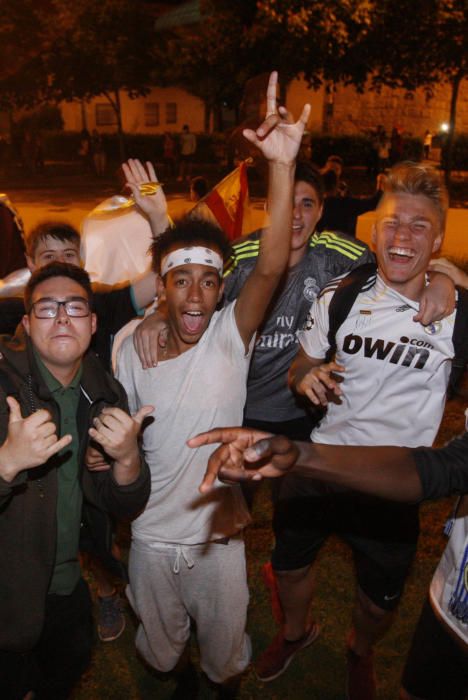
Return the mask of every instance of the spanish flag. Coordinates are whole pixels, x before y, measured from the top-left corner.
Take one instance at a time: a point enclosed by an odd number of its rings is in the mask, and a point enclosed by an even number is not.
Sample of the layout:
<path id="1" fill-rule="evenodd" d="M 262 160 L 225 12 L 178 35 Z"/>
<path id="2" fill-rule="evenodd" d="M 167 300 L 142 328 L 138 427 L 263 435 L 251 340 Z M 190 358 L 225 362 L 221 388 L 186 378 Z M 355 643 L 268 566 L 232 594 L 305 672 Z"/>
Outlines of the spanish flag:
<path id="1" fill-rule="evenodd" d="M 190 215 L 213 220 L 222 228 L 229 240 L 233 240 L 253 230 L 250 218 L 249 197 L 247 175 L 247 161 L 243 161 L 240 165 L 220 182 L 190 210 Z"/>

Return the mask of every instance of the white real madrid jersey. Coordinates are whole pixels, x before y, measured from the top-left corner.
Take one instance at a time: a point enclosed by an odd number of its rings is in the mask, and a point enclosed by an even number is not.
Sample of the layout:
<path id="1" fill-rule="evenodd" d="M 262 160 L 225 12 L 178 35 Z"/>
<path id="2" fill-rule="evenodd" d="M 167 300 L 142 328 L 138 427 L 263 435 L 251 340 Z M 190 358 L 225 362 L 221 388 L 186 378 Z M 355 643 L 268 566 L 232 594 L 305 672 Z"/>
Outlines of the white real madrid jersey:
<path id="1" fill-rule="evenodd" d="M 403 296 L 387 286 L 378 275 L 375 284 L 369 289 L 360 292 L 349 314 L 337 332 L 336 362 L 346 368 L 341 386 L 344 394 L 329 405 L 325 417 L 311 435 L 312 441 L 329 444 L 419 446 L 429 446 L 433 442 L 443 415 L 445 397 L 454 351 L 452 339 L 455 313 L 443 320 L 425 327 L 412 320 L 418 309 L 418 303 Z M 328 350 L 329 304 L 337 285 L 336 279 L 313 304 L 307 329 L 299 333 L 299 340 L 305 352 L 312 358 L 323 358 Z"/>

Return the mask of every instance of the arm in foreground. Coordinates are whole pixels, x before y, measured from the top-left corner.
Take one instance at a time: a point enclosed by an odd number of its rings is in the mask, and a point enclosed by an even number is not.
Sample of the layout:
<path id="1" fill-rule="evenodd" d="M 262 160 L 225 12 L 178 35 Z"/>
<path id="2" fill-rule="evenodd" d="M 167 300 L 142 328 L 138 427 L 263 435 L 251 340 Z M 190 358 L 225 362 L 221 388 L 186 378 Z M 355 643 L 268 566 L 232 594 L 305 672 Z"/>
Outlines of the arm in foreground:
<path id="1" fill-rule="evenodd" d="M 272 436 L 262 432 L 243 428 L 224 428 L 203 433 L 188 441 L 189 447 L 198 447 L 205 444 L 222 443 L 210 457 L 205 475 L 200 488 L 201 492 L 209 491 L 217 477 L 231 481 L 259 480 L 265 477 L 279 477 L 292 470 L 303 476 L 337 484 L 392 500 L 413 502 L 423 499 L 423 490 L 416 463 L 411 450 L 397 447 L 366 447 L 334 446 L 299 442 L 295 443 L 283 436 Z"/>
<path id="2" fill-rule="evenodd" d="M 273 436 L 247 428 L 223 428 L 203 433 L 189 440 L 189 446 L 196 447 L 207 444 L 221 443 L 210 458 L 205 476 L 200 487 L 201 492 L 208 491 L 218 476 L 232 481 L 259 480 L 265 477 L 279 477 L 291 470 L 303 476 L 341 485 L 345 487 L 395 501 L 410 502 L 468 493 L 468 431 L 441 448 L 427 448 L 335 446 L 310 443 L 293 442 L 282 436 Z"/>

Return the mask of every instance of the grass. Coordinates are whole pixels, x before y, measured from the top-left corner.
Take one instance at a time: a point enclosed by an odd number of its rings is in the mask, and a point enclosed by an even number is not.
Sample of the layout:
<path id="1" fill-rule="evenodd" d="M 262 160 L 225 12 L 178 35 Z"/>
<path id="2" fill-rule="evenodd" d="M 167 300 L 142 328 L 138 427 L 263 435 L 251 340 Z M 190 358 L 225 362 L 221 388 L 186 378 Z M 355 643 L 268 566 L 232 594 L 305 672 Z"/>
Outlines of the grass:
<path id="1" fill-rule="evenodd" d="M 322 626 L 321 635 L 311 647 L 301 652 L 284 674 L 269 684 L 259 682 L 251 669 L 244 675 L 238 700 L 262 699 L 269 700 L 339 700 L 344 696 L 344 649 L 346 633 L 349 626 L 354 592 L 354 581 L 350 552 L 339 540 L 331 538 L 321 553 L 316 569 L 317 578 L 314 614 Z M 394 700 L 398 695 L 399 680 L 412 634 L 433 572 L 445 545 L 442 529 L 451 508 L 451 499 L 422 505 L 420 540 L 417 557 L 393 627 L 378 646 L 376 661 L 380 700 Z M 170 698 L 175 686 L 172 679 L 160 676 L 143 665 L 134 652 L 135 621 L 129 610 L 127 614 L 127 628 L 120 639 L 111 643 L 97 643 L 91 667 L 74 695 L 74 700 L 149 700 Z M 253 516 L 254 522 L 246 531 L 249 582 L 251 594 L 248 628 L 252 640 L 254 656 L 262 650 L 276 632 L 270 609 L 269 597 L 261 576 L 262 564 L 268 560 L 272 542 L 269 485 L 264 483 L 257 495 Z M 439 446 L 464 429 L 463 411 L 466 404 L 459 398 L 448 403 L 438 439 Z M 201 698 L 212 698 L 209 688 L 202 686 Z M 191 650 L 196 658 L 196 646 L 192 639 Z"/>

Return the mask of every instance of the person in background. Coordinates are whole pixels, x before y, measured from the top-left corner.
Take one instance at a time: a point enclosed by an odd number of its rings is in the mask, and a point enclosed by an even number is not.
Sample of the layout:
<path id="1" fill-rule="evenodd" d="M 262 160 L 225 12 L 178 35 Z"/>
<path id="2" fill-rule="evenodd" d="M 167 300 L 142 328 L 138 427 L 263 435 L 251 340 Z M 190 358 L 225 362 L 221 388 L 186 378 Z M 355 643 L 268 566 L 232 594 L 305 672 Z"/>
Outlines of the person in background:
<path id="1" fill-rule="evenodd" d="M 163 154 L 164 176 L 167 177 L 175 177 L 176 173 L 176 143 L 174 137 L 169 131 L 165 131 L 163 139 Z"/>
<path id="2" fill-rule="evenodd" d="M 357 217 L 367 212 L 375 210 L 382 196 L 385 180 L 385 175 L 379 174 L 376 179 L 376 189 L 375 194 L 369 197 L 353 197 L 349 195 L 344 195 L 340 196 L 338 193 L 338 179 L 336 174 L 333 170 L 329 170 L 323 174 L 323 178 L 325 189 L 325 195 L 322 215 L 317 225 L 317 231 L 335 231 L 347 234 L 352 237 L 356 236 Z"/>
<path id="3" fill-rule="evenodd" d="M 178 181 L 182 181 L 187 178 L 190 177 L 192 168 L 193 160 L 197 147 L 197 138 L 195 134 L 191 132 L 189 126 L 185 124 L 179 138 L 179 154 L 180 164 Z"/>
<path id="4" fill-rule="evenodd" d="M 198 176 L 191 179 L 190 184 L 190 200 L 193 202 L 197 202 L 201 199 L 208 193 L 209 189 L 207 180 L 202 176 Z"/>
<path id="5" fill-rule="evenodd" d="M 338 196 L 344 196 L 348 194 L 348 186 L 346 182 L 342 179 L 344 164 L 343 160 L 341 156 L 335 155 L 330 155 L 327 160 L 324 166 L 321 170 L 322 175 L 330 171 L 335 172 L 337 179 L 336 192 Z"/>
<path id="6" fill-rule="evenodd" d="M 423 142 L 423 149 L 424 157 L 427 161 L 429 158 L 432 145 L 433 134 L 428 130 L 425 131 Z"/>
<path id="7" fill-rule="evenodd" d="M 95 129 L 93 129 L 91 140 L 91 150 L 95 174 L 99 177 L 101 177 L 105 174 L 106 168 L 107 158 L 102 135 Z"/>

